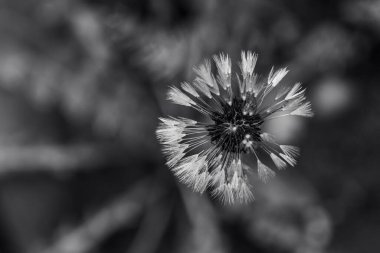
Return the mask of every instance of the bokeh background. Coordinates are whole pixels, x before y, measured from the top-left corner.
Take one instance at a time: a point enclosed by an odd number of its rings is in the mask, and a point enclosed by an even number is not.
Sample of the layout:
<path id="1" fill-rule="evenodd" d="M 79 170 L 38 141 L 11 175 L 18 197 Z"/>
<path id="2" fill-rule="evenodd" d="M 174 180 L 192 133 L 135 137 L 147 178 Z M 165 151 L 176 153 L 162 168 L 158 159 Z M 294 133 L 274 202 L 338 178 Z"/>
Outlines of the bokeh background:
<path id="1" fill-rule="evenodd" d="M 380 0 L 315 1 L 309 0 L 282 1 L 278 0 L 192 0 L 80 0 L 0 0 L 0 252 L 5 253 L 106 253 L 133 252 L 139 253 L 168 252 L 268 252 L 323 253 L 379 252 L 380 248 L 380 172 L 379 168 L 380 122 Z M 315 118 L 275 121 L 267 126 L 280 142 L 298 145 L 303 150 L 297 166 L 281 172 L 267 185 L 256 180 L 253 187 L 256 200 L 248 205 L 224 206 L 206 194 L 193 193 L 177 181 L 165 165 L 154 133 L 159 117 L 167 114 L 192 117 L 194 112 L 165 102 L 167 86 L 194 78 L 191 68 L 217 52 L 227 52 L 236 63 L 241 50 L 252 50 L 260 54 L 256 72 L 267 75 L 271 67 L 288 66 L 291 71 L 284 83 L 302 82 L 313 105 Z"/>

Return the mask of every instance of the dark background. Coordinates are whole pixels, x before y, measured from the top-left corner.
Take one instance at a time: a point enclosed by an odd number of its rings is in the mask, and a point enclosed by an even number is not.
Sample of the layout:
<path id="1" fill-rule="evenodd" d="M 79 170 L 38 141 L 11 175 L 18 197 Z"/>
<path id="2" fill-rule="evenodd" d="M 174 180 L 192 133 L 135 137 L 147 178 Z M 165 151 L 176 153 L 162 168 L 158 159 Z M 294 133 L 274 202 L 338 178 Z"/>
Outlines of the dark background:
<path id="1" fill-rule="evenodd" d="M 61 253 L 102 252 L 271 252 L 324 253 L 378 252 L 380 248 L 380 172 L 379 168 L 380 122 L 380 0 L 324 1 L 298 0 L 291 1 L 245 0 L 234 1 L 136 0 L 125 1 L 87 0 L 79 1 L 61 0 L 0 0 L 0 253 L 43 252 Z M 280 172 L 268 185 L 257 181 L 254 185 L 255 201 L 249 205 L 224 206 L 206 194 L 193 193 L 175 179 L 165 165 L 154 133 L 159 117 L 167 114 L 192 117 L 194 112 L 171 104 L 165 100 L 167 86 L 194 78 L 191 68 L 217 52 L 227 52 L 232 58 L 235 70 L 241 50 L 252 50 L 260 54 L 256 71 L 265 77 L 272 66 L 279 67 L 288 66 L 291 71 L 285 79 L 285 83 L 303 82 L 316 116 L 311 119 L 292 118 L 288 120 L 276 121 L 268 126 L 281 142 L 301 146 L 301 156 L 296 167 Z"/>

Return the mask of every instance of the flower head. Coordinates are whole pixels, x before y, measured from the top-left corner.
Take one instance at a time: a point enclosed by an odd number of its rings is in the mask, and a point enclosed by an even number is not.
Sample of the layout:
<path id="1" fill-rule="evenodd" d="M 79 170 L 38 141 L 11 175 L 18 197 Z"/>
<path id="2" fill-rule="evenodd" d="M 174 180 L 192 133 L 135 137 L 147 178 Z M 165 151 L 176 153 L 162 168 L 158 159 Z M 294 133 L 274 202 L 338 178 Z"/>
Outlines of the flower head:
<path id="1" fill-rule="evenodd" d="M 180 88 L 171 87 L 167 98 L 176 104 L 192 108 L 206 116 L 206 122 L 201 122 L 194 120 L 180 117 L 160 118 L 161 122 L 156 132 L 159 140 L 163 146 L 163 151 L 167 158 L 167 164 L 178 178 L 196 191 L 201 193 L 210 188 L 213 194 L 228 203 L 252 201 L 253 196 L 247 175 L 251 169 L 246 163 L 255 161 L 259 178 L 266 183 L 276 173 L 261 161 L 266 157 L 272 160 L 274 165 L 279 169 L 284 169 L 289 165 L 294 167 L 299 151 L 297 147 L 277 144 L 273 136 L 262 131 L 262 125 L 265 121 L 286 116 L 298 116 L 309 117 L 313 115 L 310 102 L 306 101 L 304 90 L 298 82 L 291 87 L 280 89 L 278 85 L 288 71 L 285 67 L 276 71 L 271 70 L 268 78 L 263 79 L 253 72 L 257 59 L 257 55 L 249 51 L 242 52 L 240 65 L 241 75 L 233 79 L 231 73 L 231 61 L 228 55 L 221 54 L 213 57 L 218 71 L 216 76 L 212 73 L 210 60 L 194 69 L 197 76 L 192 83 L 182 83 Z"/>

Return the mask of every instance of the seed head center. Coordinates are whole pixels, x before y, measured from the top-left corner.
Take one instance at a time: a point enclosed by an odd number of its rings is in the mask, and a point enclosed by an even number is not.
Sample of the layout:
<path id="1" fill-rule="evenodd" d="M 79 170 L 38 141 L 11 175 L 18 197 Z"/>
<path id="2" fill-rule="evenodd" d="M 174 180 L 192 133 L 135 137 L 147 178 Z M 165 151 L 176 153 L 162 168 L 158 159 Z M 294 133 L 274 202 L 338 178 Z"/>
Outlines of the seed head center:
<path id="1" fill-rule="evenodd" d="M 240 152 L 247 152 L 249 148 L 261 141 L 260 135 L 261 133 L 261 125 L 263 121 L 259 114 L 255 113 L 255 109 L 252 105 L 247 112 L 247 102 L 240 98 L 234 98 L 230 106 L 228 103 L 220 102 L 223 109 L 223 112 L 214 112 L 211 117 L 214 122 L 215 123 L 208 126 L 208 131 L 212 142 L 223 150 L 235 153 Z"/>

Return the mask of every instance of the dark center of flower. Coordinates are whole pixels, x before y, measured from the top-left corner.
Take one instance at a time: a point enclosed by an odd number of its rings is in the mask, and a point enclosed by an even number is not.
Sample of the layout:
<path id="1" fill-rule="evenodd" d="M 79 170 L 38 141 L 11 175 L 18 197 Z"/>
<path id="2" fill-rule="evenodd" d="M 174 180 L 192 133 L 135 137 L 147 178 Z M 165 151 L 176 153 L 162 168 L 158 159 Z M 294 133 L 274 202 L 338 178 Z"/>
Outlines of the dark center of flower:
<path id="1" fill-rule="evenodd" d="M 240 98 L 234 98 L 231 105 L 223 101 L 221 105 L 223 109 L 223 113 L 215 112 L 210 116 L 214 122 L 214 124 L 208 126 L 208 131 L 212 142 L 223 150 L 235 153 L 242 152 L 247 152 L 251 147 L 255 147 L 261 140 L 260 133 L 261 135 L 261 125 L 263 121 L 259 114 L 256 113 L 254 109 L 256 106 L 256 101 L 251 98 L 250 99 L 249 111 L 247 111 L 247 101 L 245 101 Z"/>

